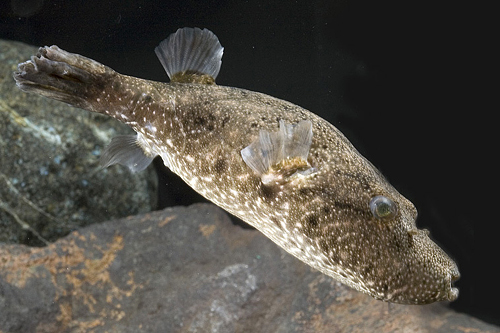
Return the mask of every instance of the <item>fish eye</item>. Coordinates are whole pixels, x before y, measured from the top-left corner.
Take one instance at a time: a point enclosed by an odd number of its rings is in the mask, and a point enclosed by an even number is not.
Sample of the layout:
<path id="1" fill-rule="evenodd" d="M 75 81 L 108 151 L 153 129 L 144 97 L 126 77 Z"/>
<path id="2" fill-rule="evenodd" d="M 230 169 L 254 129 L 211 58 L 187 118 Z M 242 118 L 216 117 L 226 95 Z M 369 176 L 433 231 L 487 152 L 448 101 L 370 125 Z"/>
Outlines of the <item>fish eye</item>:
<path id="1" fill-rule="evenodd" d="M 397 209 L 396 205 L 393 201 L 388 198 L 384 196 L 376 196 L 371 199 L 370 204 L 370 209 L 375 218 L 390 218 L 396 215 Z"/>

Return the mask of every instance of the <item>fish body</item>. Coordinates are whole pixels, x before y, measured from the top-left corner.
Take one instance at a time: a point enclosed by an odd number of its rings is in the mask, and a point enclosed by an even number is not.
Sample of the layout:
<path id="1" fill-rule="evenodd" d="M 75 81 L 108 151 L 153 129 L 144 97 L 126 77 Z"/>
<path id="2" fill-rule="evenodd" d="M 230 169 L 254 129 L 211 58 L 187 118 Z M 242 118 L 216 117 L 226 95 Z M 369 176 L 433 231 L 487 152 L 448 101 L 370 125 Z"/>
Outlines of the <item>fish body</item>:
<path id="1" fill-rule="evenodd" d="M 460 276 L 456 264 L 428 236 L 428 232 L 416 228 L 417 212 L 414 205 L 389 184 L 379 171 L 357 151 L 343 134 L 331 124 L 307 110 L 288 102 L 264 94 L 236 88 L 216 85 L 215 80 L 220 68 L 222 48 L 214 34 L 207 30 L 183 28 L 161 43 L 156 52 L 171 79 L 170 83 L 155 82 L 120 74 L 93 60 L 61 50 L 56 46 L 41 48 L 36 56 L 19 66 L 13 77 L 21 89 L 63 101 L 81 108 L 108 115 L 131 126 L 137 133 L 137 137 L 117 137 L 102 156 L 103 165 L 124 164 L 134 171 L 143 170 L 155 156 L 160 156 L 168 167 L 200 194 L 256 228 L 285 250 L 316 269 L 376 299 L 405 304 L 421 304 L 458 298 L 458 289 L 451 285 Z"/>

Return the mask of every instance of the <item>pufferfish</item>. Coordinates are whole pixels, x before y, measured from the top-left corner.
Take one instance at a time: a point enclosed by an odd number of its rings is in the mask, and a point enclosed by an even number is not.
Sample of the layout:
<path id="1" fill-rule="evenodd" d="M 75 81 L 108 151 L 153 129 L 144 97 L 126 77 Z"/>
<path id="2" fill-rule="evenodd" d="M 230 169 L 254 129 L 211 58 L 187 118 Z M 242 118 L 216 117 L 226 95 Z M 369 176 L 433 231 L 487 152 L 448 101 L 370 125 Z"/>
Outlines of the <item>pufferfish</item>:
<path id="1" fill-rule="evenodd" d="M 207 199 L 256 228 L 279 246 L 305 263 L 343 283 L 376 299 L 402 304 L 423 304 L 445 300 L 454 301 L 459 295 L 452 283 L 460 277 L 457 265 L 444 251 L 429 238 L 429 232 L 416 227 L 417 212 L 413 204 L 392 187 L 375 167 L 359 153 L 340 131 L 322 118 L 296 105 L 264 94 L 237 88 L 216 85 L 215 80 L 220 70 L 223 48 L 215 35 L 207 29 L 182 28 L 160 43 L 155 52 L 170 78 L 170 83 L 156 82 L 120 74 L 106 66 L 83 56 L 67 52 L 55 46 L 43 47 L 30 60 L 19 64 L 14 76 L 18 87 L 87 110 L 108 115 L 132 127 L 137 135 L 114 137 L 100 158 L 102 165 L 122 164 L 134 171 L 144 170 L 156 156 L 160 156 L 166 166 Z"/>

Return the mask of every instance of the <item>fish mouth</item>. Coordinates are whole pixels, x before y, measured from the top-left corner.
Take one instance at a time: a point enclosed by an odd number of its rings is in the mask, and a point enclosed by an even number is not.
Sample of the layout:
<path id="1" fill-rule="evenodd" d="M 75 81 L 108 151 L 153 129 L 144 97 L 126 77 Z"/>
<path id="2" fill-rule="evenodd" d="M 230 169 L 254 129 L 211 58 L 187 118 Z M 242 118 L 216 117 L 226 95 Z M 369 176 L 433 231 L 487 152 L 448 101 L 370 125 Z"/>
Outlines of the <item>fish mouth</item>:
<path id="1" fill-rule="evenodd" d="M 459 292 L 458 288 L 454 287 L 453 284 L 456 281 L 460 278 L 460 274 L 457 269 L 457 271 L 451 273 L 449 279 L 450 283 L 449 281 L 450 286 L 447 297 L 449 301 L 453 301 L 457 299 L 459 294 Z"/>

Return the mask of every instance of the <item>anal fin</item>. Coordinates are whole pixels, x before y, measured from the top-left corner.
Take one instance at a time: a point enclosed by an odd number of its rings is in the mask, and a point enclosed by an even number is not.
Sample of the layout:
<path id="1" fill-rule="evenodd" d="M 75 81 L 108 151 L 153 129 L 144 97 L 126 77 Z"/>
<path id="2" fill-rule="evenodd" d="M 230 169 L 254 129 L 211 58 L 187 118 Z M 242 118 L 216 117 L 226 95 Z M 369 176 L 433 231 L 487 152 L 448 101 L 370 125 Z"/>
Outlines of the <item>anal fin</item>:
<path id="1" fill-rule="evenodd" d="M 117 136 L 112 139 L 110 144 L 104 149 L 100 159 L 100 165 L 104 168 L 115 164 L 119 164 L 128 167 L 131 172 L 138 172 L 144 170 L 153 160 L 154 156 L 148 156 L 138 144 L 136 135 L 120 135 L 122 136 Z"/>

